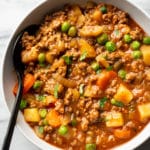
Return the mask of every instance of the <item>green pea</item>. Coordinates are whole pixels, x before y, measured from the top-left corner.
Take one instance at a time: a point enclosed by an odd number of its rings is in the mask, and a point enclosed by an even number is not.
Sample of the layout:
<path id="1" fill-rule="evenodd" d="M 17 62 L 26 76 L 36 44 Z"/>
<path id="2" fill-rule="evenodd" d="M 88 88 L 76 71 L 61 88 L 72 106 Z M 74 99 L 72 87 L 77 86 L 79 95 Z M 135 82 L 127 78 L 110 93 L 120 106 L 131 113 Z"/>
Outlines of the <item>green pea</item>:
<path id="1" fill-rule="evenodd" d="M 107 8 L 104 6 L 103 5 L 100 9 L 100 10 L 103 14 L 107 13 Z"/>
<path id="2" fill-rule="evenodd" d="M 134 41 L 131 43 L 131 47 L 134 51 L 135 50 L 139 49 L 141 44 L 140 43 L 139 41 Z"/>
<path id="3" fill-rule="evenodd" d="M 40 53 L 38 56 L 38 60 L 40 64 L 43 64 L 45 61 L 45 53 Z"/>
<path id="4" fill-rule="evenodd" d="M 135 59 L 141 58 L 142 54 L 142 52 L 138 50 L 132 52 L 132 57 Z"/>
<path id="5" fill-rule="evenodd" d="M 26 108 L 27 104 L 27 101 L 23 99 L 22 99 L 20 104 L 20 108 L 21 110 L 25 108 Z"/>
<path id="6" fill-rule="evenodd" d="M 108 41 L 108 35 L 105 33 L 104 33 L 98 37 L 97 36 L 97 40 L 96 38 L 98 44 L 103 45 Z"/>
<path id="7" fill-rule="evenodd" d="M 125 34 L 123 38 L 125 43 L 130 43 L 132 40 L 131 36 L 129 34 Z"/>
<path id="8" fill-rule="evenodd" d="M 144 37 L 143 40 L 143 44 L 149 45 L 150 43 L 150 37 L 146 36 L 148 37 Z"/>
<path id="9" fill-rule="evenodd" d="M 105 44 L 106 51 L 107 50 L 110 52 L 114 52 L 116 49 L 116 44 L 114 42 L 110 41 L 109 41 Z"/>
<path id="10" fill-rule="evenodd" d="M 45 109 L 40 109 L 39 112 L 39 114 L 41 118 L 45 118 L 47 114 L 47 110 Z"/>
<path id="11" fill-rule="evenodd" d="M 111 99 L 111 104 L 116 106 L 119 107 L 123 107 L 125 105 L 120 101 L 118 101 L 114 99 Z"/>
<path id="12" fill-rule="evenodd" d="M 68 31 L 68 35 L 72 37 L 75 37 L 77 33 L 77 30 L 75 26 L 71 26 L 73 27 L 70 27 Z"/>
<path id="13" fill-rule="evenodd" d="M 86 144 L 85 150 L 96 150 L 96 144 L 94 144 L 90 143 L 92 144 Z"/>
<path id="14" fill-rule="evenodd" d="M 126 77 L 126 71 L 122 69 L 118 71 L 118 76 L 123 79 L 127 78 Z"/>
<path id="15" fill-rule="evenodd" d="M 48 125 L 48 121 L 45 119 L 43 119 L 42 124 L 44 125 Z"/>
<path id="16" fill-rule="evenodd" d="M 68 133 L 68 127 L 64 125 L 61 125 L 58 130 L 58 132 L 60 135 L 64 135 Z"/>
<path id="17" fill-rule="evenodd" d="M 61 31 L 63 32 L 67 32 L 69 30 L 70 26 L 71 26 L 69 22 L 65 21 L 67 22 L 63 22 L 61 26 Z"/>
<path id="18" fill-rule="evenodd" d="M 37 90 L 37 89 L 41 87 L 42 83 L 42 81 L 38 80 L 37 79 L 33 85 L 33 89 Z"/>
<path id="19" fill-rule="evenodd" d="M 97 62 L 93 62 L 91 65 L 92 69 L 96 71 L 100 69 L 100 66 Z"/>

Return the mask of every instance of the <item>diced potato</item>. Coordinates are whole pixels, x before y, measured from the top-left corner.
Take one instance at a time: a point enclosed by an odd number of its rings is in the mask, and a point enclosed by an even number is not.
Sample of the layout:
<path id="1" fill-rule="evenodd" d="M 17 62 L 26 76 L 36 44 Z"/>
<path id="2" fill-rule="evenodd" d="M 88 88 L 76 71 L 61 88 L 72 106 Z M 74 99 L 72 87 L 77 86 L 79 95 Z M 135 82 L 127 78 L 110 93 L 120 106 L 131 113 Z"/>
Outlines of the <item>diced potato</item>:
<path id="1" fill-rule="evenodd" d="M 85 89 L 84 96 L 87 97 L 94 97 L 92 98 L 97 97 L 100 95 L 98 95 L 99 87 L 96 85 L 89 85 L 85 87 Z"/>
<path id="2" fill-rule="evenodd" d="M 32 47 L 31 50 L 26 50 L 22 51 L 21 56 L 22 62 L 26 64 L 27 63 L 28 63 L 32 62 L 37 61 L 38 55 L 38 49 L 34 47 Z"/>
<path id="3" fill-rule="evenodd" d="M 128 104 L 133 98 L 133 96 L 132 92 L 128 89 L 127 90 L 127 86 L 126 88 L 123 84 L 120 84 L 119 89 L 118 87 L 117 92 L 114 96 L 114 99 L 118 100 L 124 103 L 124 104 Z"/>
<path id="4" fill-rule="evenodd" d="M 102 15 L 101 11 L 97 10 L 95 10 L 92 15 L 93 20 L 95 20 L 99 22 L 102 20 Z"/>
<path id="5" fill-rule="evenodd" d="M 48 96 L 46 96 L 45 103 L 47 106 L 52 103 L 55 103 L 57 100 L 54 96 L 50 95 Z"/>
<path id="6" fill-rule="evenodd" d="M 143 56 L 143 60 L 146 65 L 150 65 L 150 45 L 142 45 L 141 48 L 140 48 Z"/>
<path id="7" fill-rule="evenodd" d="M 140 121 L 144 121 L 147 120 L 150 116 L 150 103 L 144 103 L 146 104 L 141 104 L 137 106 L 138 112 L 139 112 L 140 120 Z"/>
<path id="8" fill-rule="evenodd" d="M 84 39 L 80 39 L 79 38 L 78 43 L 80 50 L 81 54 L 85 53 L 86 51 L 87 55 L 86 57 L 88 58 L 92 58 L 96 56 L 96 52 L 94 48 L 85 40 Z"/>
<path id="9" fill-rule="evenodd" d="M 96 61 L 100 63 L 100 64 L 106 68 L 109 67 L 109 64 L 105 58 L 100 55 L 99 54 L 96 58 Z"/>
<path id="10" fill-rule="evenodd" d="M 87 37 L 95 37 L 101 34 L 101 32 L 102 34 L 104 30 L 104 26 L 94 25 L 96 26 L 85 26 L 81 29 L 79 31 L 80 36 Z"/>
<path id="11" fill-rule="evenodd" d="M 109 111 L 106 115 L 106 119 L 105 117 L 106 121 L 106 126 L 109 127 L 119 127 L 124 125 L 124 121 L 122 113 L 114 111 L 110 112 Z"/>
<path id="12" fill-rule="evenodd" d="M 24 117 L 27 122 L 39 122 L 40 120 L 40 116 L 37 108 L 26 108 L 28 109 L 24 109 Z"/>

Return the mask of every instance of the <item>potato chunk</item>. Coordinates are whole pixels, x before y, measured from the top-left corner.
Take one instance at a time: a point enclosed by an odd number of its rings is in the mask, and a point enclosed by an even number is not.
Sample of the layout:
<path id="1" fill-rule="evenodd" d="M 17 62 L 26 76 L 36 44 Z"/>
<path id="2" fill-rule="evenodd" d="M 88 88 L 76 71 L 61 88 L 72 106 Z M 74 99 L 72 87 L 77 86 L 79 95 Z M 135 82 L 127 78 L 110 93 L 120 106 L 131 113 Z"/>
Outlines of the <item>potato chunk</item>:
<path id="1" fill-rule="evenodd" d="M 123 84 L 120 84 L 119 89 L 118 87 L 117 92 L 114 96 L 114 99 L 118 100 L 124 103 L 124 104 L 128 104 L 133 98 L 133 96 L 132 92 L 128 89 L 127 90 L 127 86 L 126 88 Z"/>
<path id="2" fill-rule="evenodd" d="M 87 57 L 90 58 L 92 58 L 96 56 L 96 52 L 94 48 L 85 40 L 83 39 L 79 39 L 79 41 L 78 42 L 81 53 L 82 54 L 86 52 L 87 53 Z"/>
<path id="3" fill-rule="evenodd" d="M 146 104 L 141 104 L 137 106 L 138 112 L 139 112 L 140 120 L 140 121 L 144 121 L 147 120 L 150 116 L 150 103 L 144 103 Z"/>
<path id="4" fill-rule="evenodd" d="M 143 60 L 146 65 L 150 65 L 150 45 L 142 45 L 140 49 L 141 49 L 143 56 Z"/>
<path id="5" fill-rule="evenodd" d="M 87 37 L 95 37 L 101 34 L 104 30 L 104 26 L 100 26 L 96 25 L 97 26 L 85 26 L 81 29 L 79 30 L 80 36 Z"/>
<path id="6" fill-rule="evenodd" d="M 40 116 L 37 108 L 26 108 L 28 109 L 24 109 L 24 117 L 27 122 L 39 122 L 40 120 Z"/>
<path id="7" fill-rule="evenodd" d="M 122 113 L 114 111 L 110 112 L 109 111 L 106 115 L 106 119 L 105 117 L 106 121 L 106 126 L 109 127 L 119 127 L 124 125 L 124 121 Z"/>

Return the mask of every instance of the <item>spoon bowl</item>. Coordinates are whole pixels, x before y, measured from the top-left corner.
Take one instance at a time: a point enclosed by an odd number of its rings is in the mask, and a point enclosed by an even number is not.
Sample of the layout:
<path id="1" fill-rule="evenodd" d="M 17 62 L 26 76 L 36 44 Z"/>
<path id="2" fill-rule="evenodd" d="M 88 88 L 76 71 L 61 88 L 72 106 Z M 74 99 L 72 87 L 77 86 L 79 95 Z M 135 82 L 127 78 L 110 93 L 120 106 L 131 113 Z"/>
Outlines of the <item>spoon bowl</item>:
<path id="1" fill-rule="evenodd" d="M 38 28 L 38 25 L 30 25 L 20 32 L 17 36 L 13 46 L 12 51 L 14 69 L 15 69 L 18 80 L 18 90 L 16 95 L 15 102 L 10 119 L 8 126 L 7 132 L 6 134 L 2 148 L 2 150 L 9 150 L 10 145 L 14 129 L 15 126 L 18 113 L 23 91 L 23 84 L 22 80 L 24 69 L 24 65 L 21 60 L 21 49 L 22 51 L 21 39 L 25 31 L 29 33 L 29 35 L 34 35 L 36 32 Z"/>

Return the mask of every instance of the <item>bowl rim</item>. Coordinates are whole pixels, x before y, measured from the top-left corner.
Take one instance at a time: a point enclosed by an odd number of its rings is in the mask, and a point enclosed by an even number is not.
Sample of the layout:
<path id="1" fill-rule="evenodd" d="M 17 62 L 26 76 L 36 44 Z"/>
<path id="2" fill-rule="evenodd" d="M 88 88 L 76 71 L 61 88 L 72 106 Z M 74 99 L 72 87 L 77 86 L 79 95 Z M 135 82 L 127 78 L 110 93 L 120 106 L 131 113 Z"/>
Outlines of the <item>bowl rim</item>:
<path id="1" fill-rule="evenodd" d="M 23 16 L 20 22 L 19 20 L 18 26 L 17 24 L 15 28 L 12 32 L 6 43 L 5 50 L 2 56 L 0 76 L 0 81 L 2 84 L 1 83 L 0 88 L 2 92 L 2 103 L 8 112 L 9 116 L 11 113 L 11 111 L 8 106 L 6 101 L 6 97 L 4 93 L 4 85 L 3 81 L 4 73 L 3 71 L 5 66 L 5 61 L 7 54 L 7 53 L 9 49 L 9 45 L 11 42 L 15 34 L 22 24 L 28 17 L 31 14 L 37 9 L 39 8 L 47 2 L 49 0 L 44 0 L 38 4 L 29 11 L 26 13 L 24 17 Z M 133 146 L 129 147 L 127 146 L 123 149 L 121 150 L 126 150 L 127 147 L 130 150 L 136 148 L 146 141 L 150 136 L 148 132 L 150 129 L 150 121 L 144 128 L 144 129 L 137 134 L 139 135 L 137 135 L 128 141 L 124 143 L 113 148 L 112 149 L 116 150 L 120 150 L 120 146 L 124 146 L 132 140 L 143 133 L 144 130 L 146 135 L 147 134 L 146 138 L 143 140 L 139 140 L 141 141 L 136 140 L 137 143 Z M 22 134 L 28 141 L 32 143 L 39 148 L 43 149 L 43 147 L 37 143 L 29 136 L 23 130 L 21 126 L 17 123 L 16 122 L 16 127 L 19 129 Z M 123 0 L 130 5 L 135 8 L 142 13 L 150 20 L 150 15 L 136 3 L 134 3 L 130 0 Z M 59 150 L 60 148 L 54 145 L 47 143 L 50 145 L 50 149 Z M 100 3 L 103 0 L 99 0 Z M 146 127 L 147 129 L 147 130 L 145 129 Z M 42 141 L 46 142 L 43 140 L 42 140 Z M 113 5 L 115 5 L 114 3 Z M 20 111 L 19 113 L 21 113 Z M 149 129 L 148 127 L 149 125 Z"/>

